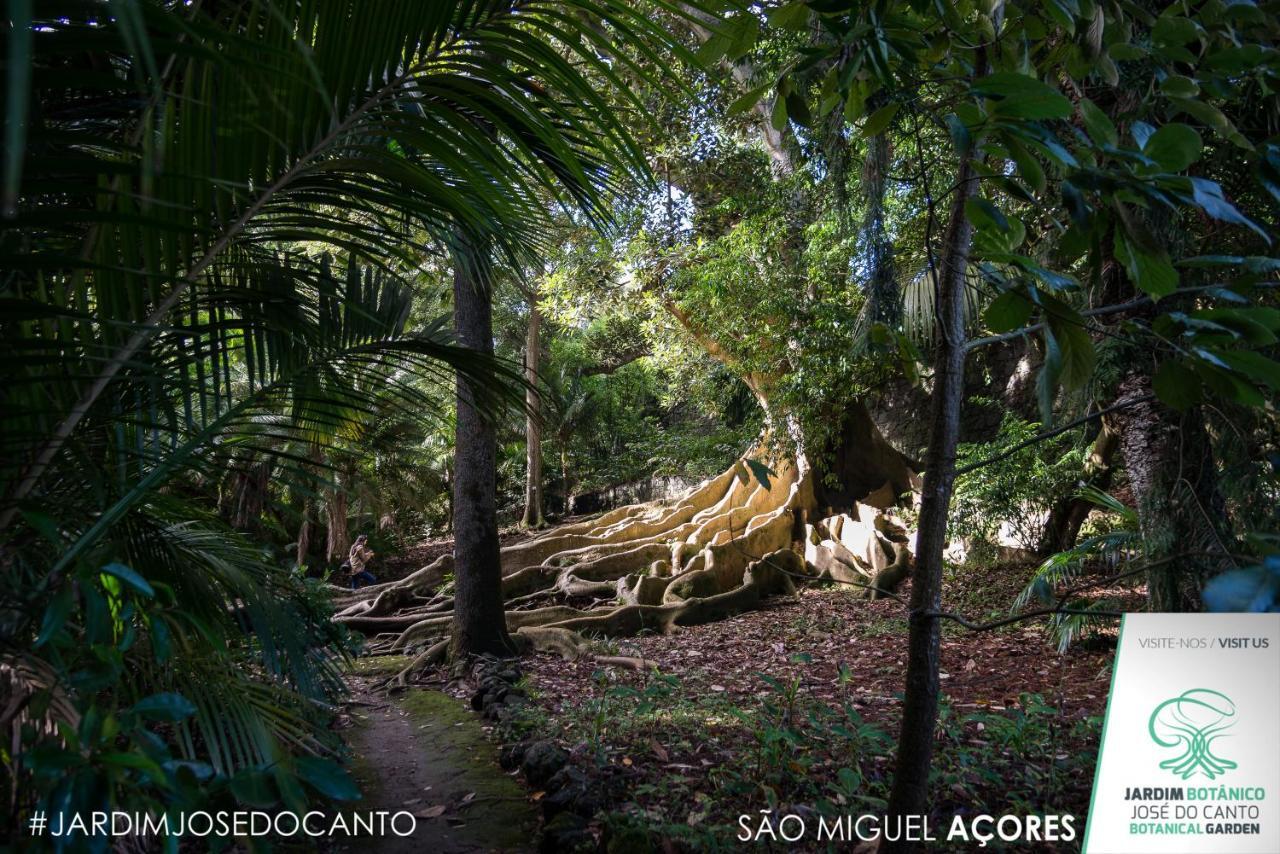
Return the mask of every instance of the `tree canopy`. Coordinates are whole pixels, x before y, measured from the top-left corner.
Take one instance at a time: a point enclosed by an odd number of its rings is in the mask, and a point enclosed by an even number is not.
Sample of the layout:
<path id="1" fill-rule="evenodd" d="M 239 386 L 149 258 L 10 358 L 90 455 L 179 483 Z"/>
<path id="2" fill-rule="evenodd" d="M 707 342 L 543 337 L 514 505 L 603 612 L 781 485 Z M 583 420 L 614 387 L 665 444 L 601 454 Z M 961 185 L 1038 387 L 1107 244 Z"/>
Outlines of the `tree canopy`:
<path id="1" fill-rule="evenodd" d="M 239 3 L 10 1 L 5 35 L 4 159 L 0 169 L 0 722 L 11 811 L 271 804 L 354 798 L 331 722 L 352 658 L 372 651 L 410 653 L 401 684 L 451 656 L 552 652 L 617 659 L 600 651 L 608 640 L 709 624 L 816 585 L 857 592 L 849 608 L 891 598 L 910 619 L 887 811 L 927 814 L 941 695 L 938 659 L 944 623 L 985 631 L 1004 623 L 1042 618 L 1063 651 L 1126 611 L 1280 609 L 1276 394 L 1280 392 L 1280 2 L 453 0 L 433 3 L 247 0 Z M 1019 593 L 987 624 L 947 609 L 957 568 L 979 566 L 1013 579 Z M 345 567 L 355 534 L 366 534 L 391 576 L 357 591 Z M 1133 598 L 1117 602 L 1097 590 L 1121 585 Z"/>

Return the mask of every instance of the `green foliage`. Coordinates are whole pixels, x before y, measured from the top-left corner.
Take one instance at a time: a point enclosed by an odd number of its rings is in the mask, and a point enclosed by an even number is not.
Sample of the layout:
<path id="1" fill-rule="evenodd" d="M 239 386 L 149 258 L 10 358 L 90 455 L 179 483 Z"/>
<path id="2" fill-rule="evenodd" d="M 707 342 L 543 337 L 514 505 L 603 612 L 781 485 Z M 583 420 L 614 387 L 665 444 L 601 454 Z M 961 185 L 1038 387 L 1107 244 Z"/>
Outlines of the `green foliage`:
<path id="1" fill-rule="evenodd" d="M 664 708 L 680 684 L 677 677 L 661 673 L 655 669 L 645 676 L 642 686 L 638 688 L 624 684 L 609 684 L 608 675 L 603 671 L 596 671 L 592 676 L 599 689 L 599 694 L 583 703 L 581 709 L 587 723 L 588 740 L 597 764 L 603 766 L 607 761 L 607 739 L 619 717 L 634 716 L 635 720 L 630 726 L 633 731 L 657 733 L 655 713 Z"/>
<path id="2" fill-rule="evenodd" d="M 1013 602 L 1014 612 L 1034 603 L 1044 607 L 1065 607 L 1075 612 L 1114 609 L 1108 599 L 1060 598 L 1059 590 L 1074 583 L 1088 570 L 1110 572 L 1140 560 L 1142 543 L 1137 513 L 1114 497 L 1094 487 L 1087 486 L 1080 490 L 1080 496 L 1093 504 L 1107 516 L 1106 523 L 1091 522 L 1096 532 L 1086 537 L 1070 549 L 1050 555 L 1036 568 L 1030 581 Z M 1050 616 L 1048 630 L 1061 653 L 1090 629 L 1112 625 L 1114 618 L 1106 615 L 1095 617 L 1087 613 L 1061 613 Z"/>
<path id="3" fill-rule="evenodd" d="M 1231 570 L 1220 575 L 1210 581 L 1203 593 L 1208 610 L 1223 612 L 1271 612 L 1280 611 L 1280 556 L 1273 554 L 1267 556 L 1260 565 Z"/>
<path id="4" fill-rule="evenodd" d="M 327 717 L 311 699 L 335 699 L 342 689 L 337 670 L 345 640 L 327 620 L 327 605 L 309 581 L 271 571 L 257 550 L 230 532 L 161 519 L 171 507 L 151 506 L 129 521 L 131 538 L 122 544 L 131 562 L 74 571 L 49 599 L 49 580 L 32 577 L 41 567 L 21 561 L 14 566 L 19 595 L 41 619 L 34 650 L 6 658 L 7 688 L 24 713 L 17 721 L 23 747 L 17 772 L 52 815 L 95 809 L 165 812 L 178 809 L 284 805 L 301 810 L 316 798 L 352 798 L 350 778 L 326 756 L 339 756 L 340 744 L 327 730 Z M 63 841 L 69 849 L 88 847 L 90 839 L 77 835 Z"/>
<path id="5" fill-rule="evenodd" d="M 717 769 L 717 786 L 734 799 L 759 797 L 773 810 L 783 803 L 814 799 L 819 813 L 834 815 L 845 809 L 883 809 L 887 792 L 887 783 L 871 761 L 886 754 L 891 740 L 877 725 L 866 722 L 848 700 L 836 708 L 810 701 L 801 690 L 802 676 L 782 681 L 763 673 L 757 674 L 767 688 L 758 710 L 733 709 L 732 713 L 754 736 L 753 750 L 733 767 Z M 818 745 L 829 751 L 833 745 L 848 765 L 837 772 L 835 782 L 823 789 L 816 785 L 810 771 Z M 799 663 L 809 663 L 807 654 L 794 657 Z"/>
<path id="6" fill-rule="evenodd" d="M 668 476 L 696 480 L 723 470 L 759 433 L 759 416 L 753 400 L 732 372 L 681 343 L 664 328 L 649 301 L 615 280 L 624 275 L 609 243 L 570 224 L 560 223 L 567 240 L 546 263 L 550 271 L 537 280 L 537 299 L 543 318 L 544 349 L 539 364 L 546 491 L 554 510 L 562 509 L 565 496 Z M 501 502 L 512 517 L 522 511 L 523 493 L 517 487 L 524 474 L 524 425 L 512 422 L 502 454 Z M 517 303 L 502 307 L 500 347 L 521 353 L 528 316 L 526 296 Z"/>
<path id="7" fill-rule="evenodd" d="M 1077 777 L 1091 778 L 1097 757 L 1093 747 L 1101 736 L 1101 717 L 1088 717 L 1064 724 L 1060 711 L 1039 694 L 1022 693 L 1016 705 L 1004 712 L 986 711 L 957 716 L 948 702 L 943 704 L 939 718 L 940 750 L 936 751 L 931 783 L 941 800 L 963 804 L 966 809 L 981 810 L 1019 809 L 1028 813 L 1051 813 L 1057 810 L 1064 789 Z M 982 792 L 999 792 L 998 801 L 987 801 Z"/>
<path id="8" fill-rule="evenodd" d="M 1122 266 L 1130 283 L 1162 306 L 1153 323 L 1133 323 L 1127 331 L 1177 361 L 1158 388 L 1162 400 L 1181 408 L 1212 396 L 1256 406 L 1276 388 L 1276 363 L 1261 348 L 1272 335 L 1265 295 L 1255 290 L 1259 265 L 1239 256 L 1201 262 L 1156 236 L 1155 223 L 1201 216 L 1232 227 L 1229 240 L 1269 251 L 1271 234 L 1257 223 L 1274 218 L 1274 154 L 1256 117 L 1276 109 L 1276 18 L 1272 4 L 1212 4 L 1186 19 L 1176 3 L 1149 11 L 1087 4 L 1003 3 L 984 11 L 936 10 L 923 3 L 833 6 L 815 1 L 804 5 L 820 34 L 805 55 L 778 74 L 776 92 L 794 91 L 810 76 L 825 75 L 816 100 L 823 115 L 843 104 L 843 117 L 866 134 L 887 132 L 895 118 L 910 117 L 896 137 L 921 159 L 939 144 L 926 125 L 944 126 L 958 155 L 975 150 L 982 193 L 965 208 L 976 233 L 972 259 L 995 300 L 987 318 L 994 332 L 1007 332 L 1036 321 L 1045 356 L 1041 378 L 1042 421 L 1050 422 L 1057 388 L 1080 389 L 1094 372 L 1094 344 L 1081 310 L 1085 288 L 1096 286 L 1111 257 Z M 1199 309 L 1234 308 L 1264 326 L 1257 339 L 1184 322 L 1185 313 L 1167 298 L 1194 289 Z M 1222 266 L 1227 278 L 1206 289 L 1192 284 L 1187 273 L 1207 265 Z M 1205 161 L 1208 152 L 1253 163 L 1255 174 Z M 946 187 L 948 166 L 916 174 L 916 180 Z M 975 81 L 975 44 L 987 44 L 979 59 L 990 72 Z M 946 116 L 924 115 L 921 98 L 947 112 Z M 938 235 L 937 211 L 928 208 L 926 229 Z M 1113 104 L 1125 99 L 1121 128 Z M 1084 133 L 1067 121 L 1078 114 Z M 1263 193 L 1245 187 L 1255 178 Z"/>
<path id="9" fill-rule="evenodd" d="M 644 275 L 662 277 L 648 285 L 661 303 L 671 304 L 704 349 L 753 387 L 751 392 L 767 401 L 770 417 L 792 416 L 802 424 L 811 452 L 818 455 L 833 437 L 842 408 L 865 392 L 886 372 L 865 352 L 869 324 L 863 315 L 865 296 L 850 272 L 860 251 L 835 206 L 798 202 L 815 192 L 808 176 L 798 175 L 783 181 L 739 184 L 749 176 L 760 176 L 761 162 L 738 157 L 738 149 L 729 146 L 716 157 L 691 165 L 683 182 L 692 187 L 696 214 L 691 235 L 673 246 L 656 234 L 640 233 L 630 246 Z M 786 430 L 773 430 L 772 438 L 784 443 Z"/>
<path id="10" fill-rule="evenodd" d="M 1032 551 L 1040 546 L 1048 513 L 1060 501 L 1074 493 L 1087 451 L 1076 438 L 1065 435 L 1052 440 L 1032 444 L 960 478 L 957 483 L 949 530 L 951 537 L 969 541 L 980 551 L 1001 541 Z M 960 445 L 956 462 L 961 467 L 1000 456 L 1038 435 L 1041 424 L 1025 421 L 1010 413 L 1005 413 L 998 437 L 991 442 Z"/>
<path id="11" fill-rule="evenodd" d="M 611 219 L 611 197 L 623 184 L 643 179 L 647 165 L 624 120 L 601 93 L 628 101 L 633 90 L 620 78 L 643 79 L 662 49 L 687 57 L 654 16 L 631 3 L 396 3 L 376 14 L 348 2 L 193 4 L 147 2 L 21 4 L 11 27 L 4 169 L 3 279 L 0 517 L 8 582 L 0 600 L 0 669 L 17 699 L 1 722 L 18 736 L 18 754 L 6 756 L 6 809 L 162 811 L 212 803 L 287 804 L 353 797 L 325 713 L 343 689 L 336 667 L 349 650 L 318 585 L 282 565 L 281 556 L 228 529 L 211 507 L 269 533 L 374 466 L 387 480 L 429 454 L 401 454 L 426 425 L 447 423 L 455 373 L 466 380 L 491 416 L 518 396 L 516 371 L 459 347 L 421 305 L 467 244 L 479 265 L 532 263 L 546 249 L 548 210 L 568 207 L 596 227 Z"/>

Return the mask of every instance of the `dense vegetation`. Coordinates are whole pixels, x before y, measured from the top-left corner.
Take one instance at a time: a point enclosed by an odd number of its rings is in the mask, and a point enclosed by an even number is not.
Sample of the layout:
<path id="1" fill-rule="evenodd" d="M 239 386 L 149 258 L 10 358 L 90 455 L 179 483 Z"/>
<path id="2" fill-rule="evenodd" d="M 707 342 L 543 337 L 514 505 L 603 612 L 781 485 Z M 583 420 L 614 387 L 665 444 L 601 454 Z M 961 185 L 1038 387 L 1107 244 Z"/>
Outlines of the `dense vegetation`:
<path id="1" fill-rule="evenodd" d="M 1276 221 L 1280 211 L 1280 5 L 1272 2 L 650 2 L 250 0 L 210 3 L 9 2 L 8 9 L 0 280 L 0 565 L 0 715 L 7 827 L 33 808 L 171 810 L 216 804 L 301 804 L 353 794 L 330 719 L 346 660 L 371 645 L 412 652 L 402 679 L 441 659 L 549 648 L 582 655 L 585 635 L 616 637 L 735 615 L 799 584 L 834 583 L 892 599 L 909 580 L 909 629 L 876 640 L 907 648 L 905 701 L 886 806 L 898 814 L 927 812 L 939 698 L 938 660 L 947 567 L 962 563 L 1018 573 L 1019 599 L 994 604 L 1047 620 L 1064 646 L 1123 607 L 1081 591 L 1124 581 L 1155 610 L 1270 610 L 1280 597 Z M 450 552 L 426 570 L 352 594 L 339 567 L 360 532 L 384 558 L 430 539 L 451 538 Z M 501 549 L 499 528 L 535 530 L 603 510 Z"/>

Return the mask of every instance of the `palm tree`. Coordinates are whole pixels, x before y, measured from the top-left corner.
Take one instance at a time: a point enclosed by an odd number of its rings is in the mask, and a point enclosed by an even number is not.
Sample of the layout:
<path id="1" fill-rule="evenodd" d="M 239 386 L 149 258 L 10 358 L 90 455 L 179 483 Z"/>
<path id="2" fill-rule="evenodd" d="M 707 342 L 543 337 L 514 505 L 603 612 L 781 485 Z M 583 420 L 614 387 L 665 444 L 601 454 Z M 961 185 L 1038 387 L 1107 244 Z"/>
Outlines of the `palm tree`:
<path id="1" fill-rule="evenodd" d="M 595 402 L 595 391 L 586 385 L 584 374 L 579 371 L 568 373 L 562 369 L 559 375 L 550 378 L 544 396 L 549 409 L 548 418 L 556 437 L 559 449 L 561 469 L 563 511 L 566 516 L 572 513 L 574 482 L 570 467 L 570 445 L 585 423 Z"/>
<path id="2" fill-rule="evenodd" d="M 619 75 L 644 72 L 614 40 L 649 58 L 668 37 L 647 9 L 615 0 L 437 0 L 431 3 L 250 0 L 232 4 L 147 0 L 129 3 L 66 2 L 10 4 L 0 246 L 0 373 L 0 564 L 8 575 L 0 603 L 0 729 L 21 734 L 21 764 L 9 768 L 19 810 L 33 799 L 75 807 L 154 808 L 199 788 L 244 802 L 303 801 L 298 779 L 330 798 L 349 795 L 315 704 L 341 690 L 335 666 L 344 644 L 313 585 L 276 566 L 192 499 L 191 481 L 217 482 L 227 458 L 273 460 L 277 479 L 305 484 L 315 481 L 306 447 L 324 447 L 345 429 L 372 418 L 387 395 L 418 418 L 448 411 L 412 377 L 457 374 L 478 414 L 492 413 L 518 390 L 518 375 L 483 353 L 455 345 L 441 324 L 410 329 L 407 308 L 422 261 L 461 243 L 484 247 L 490 264 L 539 252 L 548 196 L 603 223 L 610 191 L 645 165 L 605 92 L 628 93 Z"/>

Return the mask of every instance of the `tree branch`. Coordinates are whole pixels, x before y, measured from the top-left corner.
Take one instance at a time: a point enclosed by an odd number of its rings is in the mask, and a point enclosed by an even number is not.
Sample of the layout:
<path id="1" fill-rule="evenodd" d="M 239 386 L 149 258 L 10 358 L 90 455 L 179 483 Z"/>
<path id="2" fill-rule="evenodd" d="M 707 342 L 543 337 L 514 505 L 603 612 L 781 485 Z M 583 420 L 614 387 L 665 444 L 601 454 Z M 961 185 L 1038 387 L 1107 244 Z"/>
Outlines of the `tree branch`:
<path id="1" fill-rule="evenodd" d="M 972 350 L 978 347 L 1015 339 L 1042 330 L 1045 326 L 1045 322 L 1041 322 L 1005 333 L 971 340 L 967 345 L 967 350 Z M 1151 300 L 1145 296 L 1125 303 L 1086 310 L 1080 313 L 1085 317 L 1090 317 L 1107 315 L 1126 312 L 1150 304 Z"/>
<path id="2" fill-rule="evenodd" d="M 957 477 L 1002 460 L 1030 446 L 1051 438 L 1116 411 L 1153 400 L 1155 395 L 1146 395 L 1121 401 L 1105 408 L 1085 415 L 1059 427 L 1043 432 L 992 457 L 957 468 L 954 473 Z"/>
<path id="3" fill-rule="evenodd" d="M 624 366 L 650 355 L 652 350 L 645 342 L 626 349 L 582 370 L 580 374 L 584 376 L 611 375 Z"/>

